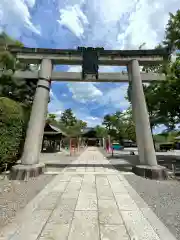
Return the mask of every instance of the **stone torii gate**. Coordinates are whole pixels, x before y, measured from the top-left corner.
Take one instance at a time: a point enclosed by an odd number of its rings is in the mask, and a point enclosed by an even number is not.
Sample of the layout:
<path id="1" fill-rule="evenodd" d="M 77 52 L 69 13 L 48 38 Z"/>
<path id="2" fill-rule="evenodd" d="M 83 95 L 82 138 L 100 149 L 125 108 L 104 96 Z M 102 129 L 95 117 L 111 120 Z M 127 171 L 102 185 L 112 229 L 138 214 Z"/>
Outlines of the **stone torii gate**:
<path id="1" fill-rule="evenodd" d="M 21 160 L 21 164 L 13 166 L 11 172 L 11 179 L 26 179 L 29 177 L 36 176 L 44 171 L 44 165 L 39 162 L 39 156 L 41 148 L 49 98 L 49 92 L 51 85 L 51 81 L 92 82 L 132 82 L 132 103 L 133 117 L 136 127 L 136 135 L 139 155 L 140 165 L 133 167 L 133 171 L 137 174 L 145 177 L 165 179 L 167 176 L 166 169 L 157 164 L 156 156 L 152 137 L 147 109 L 143 89 L 142 82 L 150 82 L 158 79 L 160 81 L 165 80 L 165 76 L 152 73 L 140 73 L 140 66 L 158 64 L 163 62 L 165 58 L 167 59 L 169 55 L 168 49 L 152 50 L 127 50 L 123 51 L 109 50 L 99 50 L 98 55 L 98 65 L 106 65 L 127 66 L 128 73 L 99 73 L 98 79 L 89 75 L 84 79 L 80 73 L 66 72 L 53 72 L 53 65 L 57 64 L 70 65 L 81 65 L 83 62 L 83 55 L 81 49 L 75 50 L 69 50 L 33 48 L 25 48 L 9 47 L 7 50 L 14 54 L 19 61 L 22 62 L 32 64 L 40 64 L 40 70 L 36 72 L 26 71 L 16 71 L 14 74 L 14 78 L 39 79 L 38 81 L 27 131 L 23 154 Z"/>

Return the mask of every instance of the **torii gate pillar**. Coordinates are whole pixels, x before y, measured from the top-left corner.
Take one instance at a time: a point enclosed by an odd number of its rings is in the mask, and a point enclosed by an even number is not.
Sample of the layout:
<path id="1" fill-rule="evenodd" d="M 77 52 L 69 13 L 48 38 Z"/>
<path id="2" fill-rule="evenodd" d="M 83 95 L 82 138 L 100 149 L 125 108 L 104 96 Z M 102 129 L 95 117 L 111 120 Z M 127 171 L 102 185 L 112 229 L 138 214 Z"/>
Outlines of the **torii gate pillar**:
<path id="1" fill-rule="evenodd" d="M 43 172 L 44 168 L 43 164 L 39 163 L 39 157 L 41 149 L 45 123 L 47 114 L 47 110 L 49 98 L 50 83 L 51 79 L 52 68 L 52 64 L 51 60 L 47 59 L 43 59 L 41 63 L 41 67 L 39 73 L 39 80 L 37 86 L 33 103 L 29 122 L 25 141 L 23 154 L 21 160 L 21 164 L 17 165 L 12 168 L 11 175 L 11 179 L 25 179 L 34 176 L 36 176 Z"/>
<path id="2" fill-rule="evenodd" d="M 153 142 L 152 134 L 151 132 L 149 119 L 143 88 L 138 60 L 134 59 L 129 63 L 128 68 L 129 79 L 132 84 L 131 94 L 132 104 L 133 118 L 135 122 L 136 128 L 136 135 L 139 155 L 140 165 L 133 167 L 133 172 L 139 175 L 150 178 L 157 179 L 164 179 L 167 177 L 166 168 L 159 166 L 157 163 L 156 155 Z"/>

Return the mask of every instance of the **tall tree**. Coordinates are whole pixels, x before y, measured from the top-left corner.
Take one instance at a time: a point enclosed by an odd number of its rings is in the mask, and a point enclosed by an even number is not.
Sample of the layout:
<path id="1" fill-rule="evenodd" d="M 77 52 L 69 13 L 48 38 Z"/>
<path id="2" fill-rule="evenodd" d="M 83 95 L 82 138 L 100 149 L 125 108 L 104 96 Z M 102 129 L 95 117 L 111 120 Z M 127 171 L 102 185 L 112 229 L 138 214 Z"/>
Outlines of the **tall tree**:
<path id="1" fill-rule="evenodd" d="M 87 122 L 85 122 L 82 120 L 77 120 L 77 124 L 76 125 L 81 129 L 79 130 L 84 130 L 87 126 Z"/>
<path id="2" fill-rule="evenodd" d="M 73 113 L 71 108 L 67 109 L 61 114 L 60 120 L 60 123 L 64 124 L 66 127 L 70 127 L 75 125 L 77 122 L 77 120 Z"/>
<path id="3" fill-rule="evenodd" d="M 77 120 L 72 111 L 72 109 L 68 108 L 70 109 L 67 109 L 62 113 L 60 118 L 58 122 L 58 125 L 62 131 L 66 132 L 67 134 L 71 136 L 72 135 L 74 135 L 74 131 L 72 129 L 77 121 Z"/>
<path id="4" fill-rule="evenodd" d="M 152 115 L 154 117 L 152 118 L 154 126 L 157 124 L 163 124 L 169 129 L 174 129 L 176 125 L 176 124 L 180 122 L 180 113 L 179 115 L 180 109 L 180 58 L 177 58 L 175 62 L 169 64 L 169 68 L 168 73 L 166 77 L 166 80 L 156 84 L 155 83 L 151 83 L 145 90 L 145 94 L 150 117 L 150 119 Z M 153 109 L 152 113 L 154 114 L 151 114 L 151 109 Z"/>
<path id="5" fill-rule="evenodd" d="M 170 17 L 165 30 L 165 40 L 162 42 L 166 45 L 170 46 L 171 48 L 180 49 L 180 10 L 177 10 L 177 12 L 175 14 L 169 13 Z"/>
<path id="6" fill-rule="evenodd" d="M 111 129 L 113 125 L 112 124 L 112 116 L 109 114 L 107 114 L 104 116 L 103 123 L 101 124 L 105 125 L 106 129 L 108 129 L 110 132 L 110 128 Z"/>
<path id="7" fill-rule="evenodd" d="M 130 106 L 123 114 L 123 122 L 125 131 L 125 135 L 126 139 L 131 140 L 134 142 L 136 142 L 136 137 L 135 124 L 133 120 L 132 111 L 132 107 Z"/>
<path id="8" fill-rule="evenodd" d="M 73 113 L 72 109 L 68 108 L 70 109 L 67 109 L 62 113 L 59 121 L 58 124 L 59 127 L 70 136 L 79 136 L 81 133 L 83 129 L 87 127 L 87 123 L 81 120 L 77 119 L 75 115 Z"/>
<path id="9" fill-rule="evenodd" d="M 123 119 L 123 113 L 119 111 L 116 111 L 115 114 L 112 115 L 112 125 L 113 127 L 111 135 L 115 135 L 114 138 L 120 142 L 121 144 L 123 140 L 124 137 L 125 139 L 125 131 Z"/>
<path id="10" fill-rule="evenodd" d="M 98 124 L 95 128 L 96 133 L 98 138 L 100 138 L 107 137 L 108 133 L 107 129 L 106 128 L 99 125 Z"/>
<path id="11" fill-rule="evenodd" d="M 87 127 L 87 123 L 81 120 L 77 120 L 77 121 L 73 126 L 69 127 L 69 130 L 70 134 L 74 135 L 75 136 L 80 136 L 83 130 Z"/>
<path id="12" fill-rule="evenodd" d="M 135 132 L 135 126 L 132 119 L 132 112 L 129 108 L 125 113 L 120 112 L 122 111 L 117 111 L 113 114 L 111 115 L 109 114 L 104 116 L 103 126 L 104 125 L 105 125 L 107 133 L 115 140 L 121 143 L 122 143 L 124 139 L 129 139 L 135 141 L 136 137 Z"/>

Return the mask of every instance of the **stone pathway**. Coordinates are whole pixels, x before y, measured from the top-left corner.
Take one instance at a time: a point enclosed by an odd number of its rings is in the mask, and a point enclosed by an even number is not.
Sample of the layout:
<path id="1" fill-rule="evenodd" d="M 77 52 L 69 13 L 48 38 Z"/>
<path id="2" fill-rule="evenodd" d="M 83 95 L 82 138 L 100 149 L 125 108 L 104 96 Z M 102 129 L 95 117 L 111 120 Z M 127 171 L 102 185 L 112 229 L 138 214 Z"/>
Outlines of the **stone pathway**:
<path id="1" fill-rule="evenodd" d="M 161 240 L 175 240 L 175 238 L 129 184 L 125 179 L 122 173 L 113 168 L 108 161 L 97 149 L 92 147 L 85 150 L 80 157 L 71 163 L 61 172 L 26 206 L 22 212 L 18 214 L 14 222 L 2 229 L 0 236 L 0 240 L 78 240 Z"/>

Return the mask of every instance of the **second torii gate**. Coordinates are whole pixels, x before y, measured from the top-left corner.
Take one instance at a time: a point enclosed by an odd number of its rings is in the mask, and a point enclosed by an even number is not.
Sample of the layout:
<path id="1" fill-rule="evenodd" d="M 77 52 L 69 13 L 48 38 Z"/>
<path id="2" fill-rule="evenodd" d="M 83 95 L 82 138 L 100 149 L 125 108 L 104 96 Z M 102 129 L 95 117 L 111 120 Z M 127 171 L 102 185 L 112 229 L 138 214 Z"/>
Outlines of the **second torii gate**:
<path id="1" fill-rule="evenodd" d="M 167 49 L 153 50 L 127 50 L 123 51 L 105 50 L 99 49 L 97 65 L 110 65 L 127 66 L 128 73 L 99 73 L 99 77 L 93 78 L 89 75 L 84 79 L 80 73 L 65 72 L 53 72 L 53 65 L 57 64 L 78 65 L 83 63 L 83 55 L 81 49 L 75 50 L 46 49 L 36 48 L 23 48 L 9 47 L 7 50 L 14 54 L 19 61 L 31 64 L 41 64 L 39 72 L 23 71 L 18 71 L 14 73 L 14 76 L 18 78 L 34 78 L 39 79 L 36 90 L 27 132 L 21 164 L 13 166 L 11 173 L 11 179 L 25 179 L 32 176 L 36 176 L 44 171 L 44 165 L 39 163 L 39 156 L 41 148 L 49 98 L 49 92 L 51 84 L 51 79 L 55 81 L 92 82 L 132 82 L 132 92 L 131 90 L 133 116 L 136 126 L 136 133 L 140 164 L 140 165 L 133 167 L 133 171 L 137 174 L 145 177 L 165 179 L 167 176 L 166 169 L 157 164 L 156 155 L 153 142 L 143 88 L 142 81 L 147 82 L 157 80 L 161 81 L 166 79 L 164 75 L 158 75 L 154 73 L 140 73 L 140 66 L 151 64 L 157 64 L 162 63 L 169 53 Z"/>

